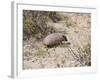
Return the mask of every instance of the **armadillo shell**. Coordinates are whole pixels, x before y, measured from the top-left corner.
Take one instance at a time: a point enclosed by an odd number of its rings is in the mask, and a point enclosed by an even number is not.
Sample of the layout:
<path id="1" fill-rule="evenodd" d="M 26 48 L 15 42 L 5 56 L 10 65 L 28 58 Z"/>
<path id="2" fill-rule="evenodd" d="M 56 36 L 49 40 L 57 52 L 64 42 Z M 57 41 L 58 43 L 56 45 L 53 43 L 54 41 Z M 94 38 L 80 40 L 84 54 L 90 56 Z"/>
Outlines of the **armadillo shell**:
<path id="1" fill-rule="evenodd" d="M 61 33 L 53 33 L 44 38 L 43 43 L 43 44 L 47 46 L 51 46 L 62 42 L 63 40 L 64 42 L 63 34 Z"/>

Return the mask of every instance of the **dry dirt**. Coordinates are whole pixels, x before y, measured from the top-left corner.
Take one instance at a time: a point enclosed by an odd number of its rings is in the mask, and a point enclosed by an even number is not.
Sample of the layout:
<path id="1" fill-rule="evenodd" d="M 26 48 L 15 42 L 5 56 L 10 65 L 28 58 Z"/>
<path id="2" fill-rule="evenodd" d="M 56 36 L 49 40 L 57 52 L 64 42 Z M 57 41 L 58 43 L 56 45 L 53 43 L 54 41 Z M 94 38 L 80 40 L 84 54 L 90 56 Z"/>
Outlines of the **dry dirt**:
<path id="1" fill-rule="evenodd" d="M 63 19 L 62 20 L 57 22 L 58 23 L 53 23 L 52 21 L 48 21 L 48 26 L 52 26 L 56 28 L 58 32 L 64 32 L 64 33 L 67 37 L 68 38 L 68 42 L 64 42 L 58 46 L 50 48 L 46 48 L 42 43 L 42 40 L 38 41 L 33 37 L 28 40 L 24 41 L 23 48 L 23 69 L 31 69 L 48 68 L 59 68 L 68 67 L 89 66 L 87 63 L 89 62 L 91 58 L 90 57 L 91 53 L 89 54 L 87 54 L 83 51 L 82 50 L 87 44 L 91 44 L 91 19 L 90 14 L 86 14 L 82 13 L 83 14 L 73 13 L 59 13 L 60 17 L 61 15 Z"/>

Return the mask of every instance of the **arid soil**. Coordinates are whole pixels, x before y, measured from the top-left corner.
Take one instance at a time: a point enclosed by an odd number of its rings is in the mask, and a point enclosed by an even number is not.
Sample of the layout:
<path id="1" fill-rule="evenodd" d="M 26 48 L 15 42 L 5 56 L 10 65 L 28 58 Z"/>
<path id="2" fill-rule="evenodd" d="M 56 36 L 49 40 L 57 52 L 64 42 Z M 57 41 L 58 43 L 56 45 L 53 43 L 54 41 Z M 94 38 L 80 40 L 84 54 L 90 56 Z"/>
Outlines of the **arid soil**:
<path id="1" fill-rule="evenodd" d="M 59 21 L 55 23 L 51 21 L 48 21 L 47 25 L 49 26 L 53 26 L 59 32 L 63 33 L 67 36 L 68 40 L 67 42 L 65 41 L 62 42 L 62 44 L 60 44 L 57 46 L 56 46 L 49 48 L 45 47 L 42 42 L 43 40 L 44 39 L 38 40 L 34 37 L 32 37 L 28 40 L 25 40 L 23 43 L 23 69 L 31 69 L 48 68 L 55 68 L 72 67 L 76 67 L 91 66 L 91 53 L 90 49 L 91 45 L 91 16 L 90 14 L 82 13 L 64 13 L 60 12 L 62 13 L 58 13 L 61 17 L 62 15 L 62 20 Z"/>

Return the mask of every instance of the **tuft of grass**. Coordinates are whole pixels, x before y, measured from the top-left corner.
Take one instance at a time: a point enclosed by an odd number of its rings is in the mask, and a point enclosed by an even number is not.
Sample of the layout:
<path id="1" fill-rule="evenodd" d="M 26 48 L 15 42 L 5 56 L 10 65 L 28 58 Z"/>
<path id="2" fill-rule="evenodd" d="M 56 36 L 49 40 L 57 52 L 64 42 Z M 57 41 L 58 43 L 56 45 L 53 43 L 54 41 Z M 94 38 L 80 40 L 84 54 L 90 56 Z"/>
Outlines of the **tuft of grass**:
<path id="1" fill-rule="evenodd" d="M 80 57 L 82 62 L 83 63 L 88 66 L 91 66 L 91 44 L 89 42 L 88 44 L 83 47 L 84 48 L 80 48 L 78 49 L 82 52 L 81 53 Z"/>
<path id="2" fill-rule="evenodd" d="M 85 46 L 84 46 L 82 51 L 84 52 L 82 53 L 90 54 L 91 52 L 91 45 L 89 43 Z"/>
<path id="3" fill-rule="evenodd" d="M 91 45 L 88 43 L 85 47 L 84 45 L 83 52 L 85 53 L 84 56 L 85 64 L 89 66 L 91 66 Z"/>

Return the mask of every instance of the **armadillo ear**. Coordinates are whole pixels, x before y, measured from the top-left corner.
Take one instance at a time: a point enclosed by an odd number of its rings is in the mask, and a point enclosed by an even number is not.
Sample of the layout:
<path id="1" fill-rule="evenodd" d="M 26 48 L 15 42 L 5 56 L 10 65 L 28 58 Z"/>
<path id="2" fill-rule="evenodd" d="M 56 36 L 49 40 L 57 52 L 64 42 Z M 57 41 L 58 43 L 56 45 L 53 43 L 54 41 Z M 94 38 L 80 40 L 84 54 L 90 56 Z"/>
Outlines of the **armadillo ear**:
<path id="1" fill-rule="evenodd" d="M 63 36 L 64 40 L 67 41 L 69 40 L 67 38 L 64 34 Z"/>

